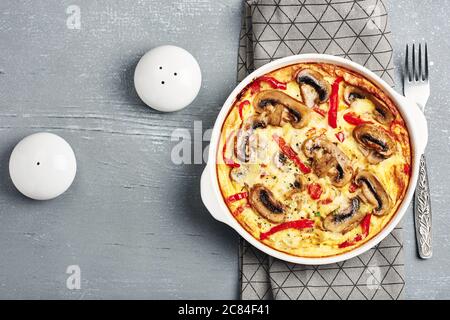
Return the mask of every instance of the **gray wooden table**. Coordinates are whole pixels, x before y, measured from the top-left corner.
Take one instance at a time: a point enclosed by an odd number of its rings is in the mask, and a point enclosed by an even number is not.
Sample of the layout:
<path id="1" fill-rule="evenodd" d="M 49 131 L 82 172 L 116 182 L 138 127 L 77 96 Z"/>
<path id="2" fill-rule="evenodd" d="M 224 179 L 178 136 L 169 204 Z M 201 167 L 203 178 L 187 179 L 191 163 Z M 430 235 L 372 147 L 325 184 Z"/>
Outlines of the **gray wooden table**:
<path id="1" fill-rule="evenodd" d="M 232 299 L 238 297 L 237 236 L 233 231 L 212 219 L 202 205 L 199 194 L 199 177 L 204 164 L 176 165 L 170 161 L 170 153 L 177 141 L 170 141 L 175 128 L 183 128 L 194 134 L 194 121 L 202 121 L 203 131 L 211 127 L 222 104 L 235 84 L 235 72 L 240 16 L 241 0 L 217 1 L 213 0 L 71 1 L 32 1 L 2 0 L 0 7 L 0 298 L 56 298 L 79 299 L 106 298 L 219 298 Z M 450 217 L 449 206 L 450 139 L 449 126 L 450 112 L 448 87 L 450 70 L 449 41 L 450 23 L 448 17 L 450 3 L 441 1 L 396 0 L 391 9 L 391 22 L 395 36 L 396 64 L 400 65 L 405 41 L 427 39 L 431 55 L 432 96 L 427 107 L 431 140 L 427 151 L 434 215 L 434 258 L 428 262 L 416 258 L 412 211 L 405 218 L 407 298 L 450 298 Z M 40 131 L 54 132 L 68 140 L 76 152 L 79 169 L 75 182 L 66 194 L 52 201 L 38 202 L 28 200 L 15 191 L 8 176 L 8 158 L 13 147 L 23 136 Z M 132 77 L 138 58 L 149 49 L 167 43 L 184 47 L 196 56 L 203 70 L 203 88 L 193 105 L 177 113 L 162 114 L 145 107 L 134 92 Z M 72 264 L 81 268 L 81 290 L 68 290 L 66 269 Z M 73 18 L 73 3 L 80 9 L 80 26 Z"/>

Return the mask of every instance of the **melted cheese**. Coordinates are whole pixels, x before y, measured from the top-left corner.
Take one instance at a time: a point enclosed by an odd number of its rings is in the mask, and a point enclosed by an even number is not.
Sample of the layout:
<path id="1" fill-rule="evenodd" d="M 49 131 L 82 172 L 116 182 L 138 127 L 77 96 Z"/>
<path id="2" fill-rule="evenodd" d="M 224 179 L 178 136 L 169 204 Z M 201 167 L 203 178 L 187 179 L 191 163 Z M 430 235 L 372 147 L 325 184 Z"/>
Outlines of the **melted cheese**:
<path id="1" fill-rule="evenodd" d="M 358 246 L 373 237 L 385 226 L 395 213 L 402 200 L 410 179 L 403 169 L 405 165 L 410 165 L 410 153 L 409 138 L 396 140 L 397 150 L 391 157 L 375 165 L 369 164 L 351 133 L 355 126 L 348 123 L 342 118 L 345 113 L 352 111 L 363 119 L 373 120 L 374 105 L 367 99 L 356 100 L 349 107 L 343 100 L 342 94 L 345 83 L 341 82 L 337 128 L 333 129 L 328 125 L 327 117 L 312 111 L 310 120 L 304 128 L 295 129 L 289 123 L 281 127 L 269 126 L 255 130 L 252 137 L 256 142 L 256 157 L 249 163 L 240 162 L 235 156 L 232 148 L 227 148 L 229 157 L 240 164 L 240 168 L 231 168 L 222 161 L 222 151 L 227 137 L 238 131 L 243 122 L 239 117 L 238 106 L 243 100 L 248 100 L 251 104 L 243 109 L 243 121 L 256 113 L 252 105 L 254 94 L 248 87 L 243 91 L 226 118 L 223 127 L 217 155 L 217 172 L 220 188 L 225 199 L 234 194 L 249 190 L 254 184 L 262 184 L 273 192 L 275 198 L 283 202 L 286 207 L 286 221 L 308 218 L 315 221 L 315 227 L 311 230 L 286 229 L 273 234 L 262 242 L 274 249 L 298 256 L 309 257 L 320 257 L 334 255 L 350 250 L 356 247 L 339 248 L 339 244 L 345 241 L 354 239 L 362 231 L 360 226 L 344 234 L 327 231 L 322 227 L 322 220 L 334 211 L 347 205 L 349 200 L 357 195 L 361 191 L 349 192 L 350 183 L 340 188 L 333 186 L 328 177 L 320 178 L 313 173 L 303 174 L 291 160 L 287 159 L 283 165 L 280 159 L 280 148 L 272 138 L 273 134 L 283 137 L 296 153 L 302 162 L 307 164 L 308 160 L 301 150 L 302 143 L 310 137 L 322 134 L 337 145 L 349 158 L 354 172 L 364 169 L 369 171 L 377 177 L 391 198 L 393 205 L 389 213 L 380 217 L 372 215 L 369 236 L 358 242 Z M 233 214 L 239 206 L 244 209 L 235 217 L 246 230 L 259 240 L 260 233 L 270 230 L 275 224 L 268 221 L 246 204 L 247 199 L 226 204 Z M 293 74 L 300 68 L 309 68 L 319 70 L 325 75 L 325 79 L 331 84 L 336 76 L 323 70 L 337 70 L 341 73 L 346 70 L 332 66 L 306 65 L 302 64 L 277 70 L 268 75 L 280 81 L 288 82 L 285 93 L 301 101 L 299 86 L 293 79 Z M 330 204 L 312 199 L 306 190 L 292 194 L 293 186 L 297 175 L 301 175 L 306 184 L 319 183 L 323 190 L 320 200 L 331 199 Z M 370 214 L 374 207 L 361 201 L 360 209 Z M 340 143 L 335 136 L 337 132 L 342 132 L 346 139 Z M 408 132 L 402 124 L 399 129 L 402 135 L 408 137 Z M 328 101 L 316 107 L 328 111 Z M 357 78 L 358 81 L 364 81 L 373 90 L 378 89 L 366 80 Z M 272 89 L 262 81 L 260 90 Z M 398 113 L 396 123 L 404 123 Z M 385 125 L 386 131 L 391 129 Z"/>

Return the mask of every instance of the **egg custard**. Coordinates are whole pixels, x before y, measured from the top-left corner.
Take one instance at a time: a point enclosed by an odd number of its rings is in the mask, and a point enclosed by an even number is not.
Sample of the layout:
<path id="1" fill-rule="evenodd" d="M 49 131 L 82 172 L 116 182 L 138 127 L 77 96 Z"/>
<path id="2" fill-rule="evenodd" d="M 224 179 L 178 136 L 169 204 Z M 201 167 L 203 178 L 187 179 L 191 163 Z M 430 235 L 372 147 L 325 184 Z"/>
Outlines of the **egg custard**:
<path id="1" fill-rule="evenodd" d="M 274 71 L 254 80 L 238 96 L 223 125 L 217 155 L 217 176 L 224 200 L 235 219 L 254 237 L 271 248 L 299 257 L 323 257 L 335 255 L 354 249 L 378 234 L 394 215 L 403 199 L 410 179 L 411 155 L 409 135 L 404 121 L 391 99 L 374 84 L 362 76 L 338 66 L 327 64 L 308 63 L 291 65 Z"/>

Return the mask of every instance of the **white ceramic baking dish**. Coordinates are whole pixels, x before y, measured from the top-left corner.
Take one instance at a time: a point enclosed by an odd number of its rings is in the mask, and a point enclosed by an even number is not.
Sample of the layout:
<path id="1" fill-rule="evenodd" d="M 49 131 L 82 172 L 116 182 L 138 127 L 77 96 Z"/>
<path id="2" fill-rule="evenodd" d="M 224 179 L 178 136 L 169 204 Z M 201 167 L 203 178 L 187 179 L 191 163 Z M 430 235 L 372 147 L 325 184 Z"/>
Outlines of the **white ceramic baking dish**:
<path id="1" fill-rule="evenodd" d="M 412 198 L 417 181 L 420 157 L 424 150 L 428 139 L 427 123 L 424 115 L 415 103 L 411 102 L 396 92 L 384 81 L 378 76 L 366 68 L 354 62 L 338 57 L 319 54 L 305 54 L 283 58 L 264 65 L 247 76 L 232 92 L 224 104 L 216 120 L 211 137 L 208 162 L 201 178 L 201 197 L 206 207 L 215 219 L 228 225 L 237 231 L 246 241 L 267 254 L 279 259 L 294 263 L 312 265 L 336 263 L 356 256 L 365 252 L 377 244 L 391 232 L 403 217 Z M 297 63 L 328 63 L 338 65 L 361 74 L 374 83 L 388 95 L 397 106 L 403 117 L 409 130 L 412 150 L 412 170 L 410 182 L 404 200 L 391 220 L 376 236 L 360 246 L 350 251 L 334 256 L 318 258 L 298 257 L 272 249 L 256 239 L 243 228 L 231 214 L 222 197 L 216 174 L 216 157 L 222 125 L 238 94 L 245 87 L 256 78 L 277 69 Z"/>

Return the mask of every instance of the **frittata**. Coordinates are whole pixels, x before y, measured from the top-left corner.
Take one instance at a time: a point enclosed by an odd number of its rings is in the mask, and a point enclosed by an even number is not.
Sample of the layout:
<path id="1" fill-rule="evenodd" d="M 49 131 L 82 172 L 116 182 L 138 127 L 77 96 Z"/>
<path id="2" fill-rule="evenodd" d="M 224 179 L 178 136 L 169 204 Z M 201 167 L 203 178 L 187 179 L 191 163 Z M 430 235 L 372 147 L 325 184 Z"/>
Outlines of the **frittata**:
<path id="1" fill-rule="evenodd" d="M 217 155 L 217 176 L 224 200 L 235 219 L 254 237 L 269 247 L 292 255 L 304 257 L 322 257 L 335 255 L 354 249 L 379 233 L 392 217 L 402 201 L 410 179 L 411 153 L 408 131 L 404 121 L 392 100 L 374 84 L 362 76 L 344 68 L 328 64 L 307 63 L 287 66 L 255 79 L 238 96 L 223 125 Z"/>

